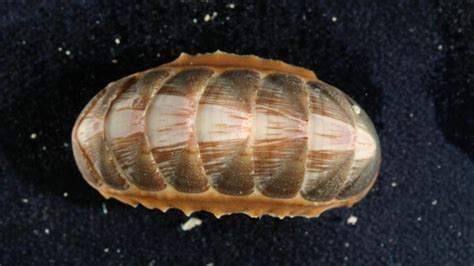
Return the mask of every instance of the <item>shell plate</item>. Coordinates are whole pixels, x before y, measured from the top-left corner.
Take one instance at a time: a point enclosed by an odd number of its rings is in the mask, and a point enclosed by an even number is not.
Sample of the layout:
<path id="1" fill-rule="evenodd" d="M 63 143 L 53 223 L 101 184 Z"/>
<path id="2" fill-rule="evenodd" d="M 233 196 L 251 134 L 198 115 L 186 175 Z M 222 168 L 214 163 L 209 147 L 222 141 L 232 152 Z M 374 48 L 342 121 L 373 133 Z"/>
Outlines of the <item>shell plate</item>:
<path id="1" fill-rule="evenodd" d="M 255 217 L 267 214 L 279 217 L 292 216 L 316 216 L 328 209 L 341 206 L 350 206 L 364 197 L 374 183 L 380 167 L 381 155 L 378 137 L 372 123 L 364 111 L 351 99 L 339 90 L 317 79 L 313 72 L 277 61 L 263 59 L 253 56 L 244 56 L 218 52 L 194 56 L 183 54 L 173 62 L 112 82 L 92 99 L 79 116 L 74 127 L 72 137 L 74 157 L 85 180 L 107 198 L 112 197 L 134 206 L 138 204 L 165 211 L 170 208 L 178 208 L 187 214 L 201 210 L 209 211 L 218 216 L 239 212 Z"/>

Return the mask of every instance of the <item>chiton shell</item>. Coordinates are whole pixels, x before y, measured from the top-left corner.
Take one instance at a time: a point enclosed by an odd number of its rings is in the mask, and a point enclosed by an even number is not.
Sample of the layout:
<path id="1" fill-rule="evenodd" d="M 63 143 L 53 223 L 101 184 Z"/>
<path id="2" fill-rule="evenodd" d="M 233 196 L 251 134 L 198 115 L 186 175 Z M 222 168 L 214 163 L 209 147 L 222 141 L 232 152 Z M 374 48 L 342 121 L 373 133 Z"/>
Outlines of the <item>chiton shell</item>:
<path id="1" fill-rule="evenodd" d="M 205 210 L 219 216 L 232 213 L 244 213 L 256 217 L 267 214 L 279 217 L 292 216 L 316 216 L 328 209 L 341 206 L 350 206 L 364 197 L 374 183 L 380 167 L 381 155 L 378 137 L 372 123 L 364 111 L 351 99 L 341 91 L 319 80 L 313 72 L 277 61 L 263 59 L 253 56 L 244 56 L 218 52 L 193 56 L 184 53 L 174 61 L 152 69 L 134 74 L 111 83 L 93 98 L 78 117 L 72 135 L 74 157 L 85 180 L 107 198 L 111 197 L 133 206 L 140 205 L 165 211 L 170 208 L 178 208 L 188 215 L 194 211 Z"/>

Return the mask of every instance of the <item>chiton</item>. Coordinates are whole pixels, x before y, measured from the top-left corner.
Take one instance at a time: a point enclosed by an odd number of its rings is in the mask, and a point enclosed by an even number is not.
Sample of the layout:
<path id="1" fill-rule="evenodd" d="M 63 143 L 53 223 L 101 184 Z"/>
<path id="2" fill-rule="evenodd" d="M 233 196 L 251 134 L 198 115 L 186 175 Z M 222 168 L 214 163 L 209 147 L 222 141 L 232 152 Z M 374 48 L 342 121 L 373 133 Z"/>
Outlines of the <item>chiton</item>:
<path id="1" fill-rule="evenodd" d="M 188 215 L 194 211 L 205 210 L 217 216 L 233 213 L 245 213 L 253 217 L 267 214 L 279 217 L 292 216 L 315 217 L 327 209 L 343 206 L 351 206 L 365 196 L 376 180 L 381 162 L 381 152 L 377 134 L 369 117 L 354 101 L 338 89 L 319 80 L 313 72 L 278 61 L 264 59 L 254 56 L 242 56 L 220 52 L 191 56 L 183 53 L 174 61 L 152 69 L 134 74 L 111 83 L 91 100 L 78 117 L 72 135 L 74 157 L 85 180 L 107 198 L 113 198 L 133 206 L 141 205 L 165 211 L 170 208 L 178 208 Z"/>

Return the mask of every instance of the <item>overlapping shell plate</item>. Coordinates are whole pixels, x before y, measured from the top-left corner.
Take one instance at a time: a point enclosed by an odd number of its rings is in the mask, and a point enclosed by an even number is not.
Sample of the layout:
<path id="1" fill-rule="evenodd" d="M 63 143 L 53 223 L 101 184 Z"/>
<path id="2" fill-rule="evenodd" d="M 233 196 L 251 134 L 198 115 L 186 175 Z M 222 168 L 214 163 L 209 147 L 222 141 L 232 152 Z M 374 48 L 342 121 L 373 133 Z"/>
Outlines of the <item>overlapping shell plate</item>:
<path id="1" fill-rule="evenodd" d="M 353 204 L 365 195 L 375 180 L 380 164 L 380 149 L 377 135 L 370 120 L 362 109 L 341 91 L 318 80 L 312 72 L 278 62 L 254 57 L 216 53 L 192 57 L 184 54 L 175 61 L 160 67 L 126 77 L 110 84 L 89 103 L 78 118 L 73 133 L 73 145 L 76 161 L 85 179 L 106 197 L 113 197 L 132 205 L 141 204 L 147 207 L 163 209 L 178 208 L 187 213 L 199 210 L 208 210 L 217 216 L 228 213 L 243 212 L 253 216 L 268 214 L 279 216 L 316 216 L 328 208 Z"/>

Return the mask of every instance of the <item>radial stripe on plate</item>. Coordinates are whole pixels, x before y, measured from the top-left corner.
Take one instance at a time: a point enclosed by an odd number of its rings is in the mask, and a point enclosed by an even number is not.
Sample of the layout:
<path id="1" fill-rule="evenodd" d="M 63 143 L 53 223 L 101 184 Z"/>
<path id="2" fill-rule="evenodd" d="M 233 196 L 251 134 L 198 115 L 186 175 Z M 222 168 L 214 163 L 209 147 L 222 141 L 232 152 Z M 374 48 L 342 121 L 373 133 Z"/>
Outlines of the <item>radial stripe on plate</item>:
<path id="1" fill-rule="evenodd" d="M 359 114 L 355 114 L 356 120 L 356 130 L 358 138 L 357 139 L 354 160 L 349 176 L 342 190 L 338 196 L 338 198 L 349 198 L 362 192 L 372 181 L 377 176 L 381 161 L 380 146 L 377 135 L 372 123 L 364 110 L 360 109 Z"/>
<path id="2" fill-rule="evenodd" d="M 88 103 L 81 113 L 80 117 L 78 118 L 74 127 L 72 140 L 73 144 L 72 146 L 75 159 L 83 176 L 88 183 L 95 187 L 99 187 L 103 184 L 103 180 L 95 168 L 90 158 L 86 153 L 84 145 L 88 139 L 93 135 L 89 133 L 87 128 L 94 124 L 89 122 L 88 121 L 87 125 L 82 123 L 88 120 L 87 114 L 89 114 L 90 110 L 94 107 L 100 98 L 105 94 L 105 90 L 101 90 L 100 92 L 96 94 L 92 100 Z M 78 130 L 81 128 L 81 131 Z"/>
<path id="3" fill-rule="evenodd" d="M 167 182 L 180 192 L 199 193 L 207 190 L 209 186 L 199 154 L 199 148 L 195 132 L 195 119 L 200 97 L 209 79 L 213 73 L 210 69 L 200 68 L 193 68 L 184 70 L 168 80 L 157 93 L 151 104 L 146 120 L 148 127 L 146 130 L 153 156 L 158 165 L 159 169 L 165 178 Z"/>
<path id="4" fill-rule="evenodd" d="M 305 85 L 310 95 L 310 116 L 309 139 L 309 149 L 304 182 L 302 189 L 301 194 L 305 199 L 313 201 L 327 201 L 333 199 L 343 187 L 351 169 L 353 163 L 356 133 L 346 112 L 351 110 L 344 109 L 344 105 L 339 104 L 346 99 L 344 98 L 335 101 L 333 95 L 337 95 L 337 92 L 332 92 L 333 88 L 320 86 L 320 84 L 315 82 L 309 82 Z"/>
<path id="5" fill-rule="evenodd" d="M 113 155 L 110 151 L 105 139 L 104 124 L 105 117 L 110 107 L 113 100 L 125 90 L 132 86 L 136 81 L 136 76 L 130 76 L 108 85 L 105 89 L 105 93 L 100 97 L 95 105 L 89 112 L 79 126 L 78 131 L 78 139 L 79 143 L 93 164 L 96 170 L 103 179 L 105 183 L 114 189 L 123 190 L 128 188 L 128 184 L 126 180 L 121 174 L 117 168 L 118 166 Z"/>
<path id="6" fill-rule="evenodd" d="M 247 195 L 253 192 L 254 183 L 252 173 L 254 169 L 253 165 L 251 140 L 250 135 L 252 122 L 252 110 L 260 81 L 258 73 L 248 70 L 231 70 L 223 73 L 209 82 L 200 100 L 196 122 L 196 131 L 199 143 L 200 153 L 204 168 L 212 186 L 221 193 L 232 195 Z"/>
<path id="7" fill-rule="evenodd" d="M 304 177 L 307 149 L 308 111 L 308 94 L 301 80 L 295 76 L 279 74 L 271 74 L 264 79 L 262 87 L 257 94 L 255 112 L 255 139 L 254 150 L 255 178 L 257 189 L 267 196 L 278 198 L 290 198 L 295 196 L 299 190 Z"/>
<path id="8" fill-rule="evenodd" d="M 169 72 L 164 70 L 155 70 L 145 74 L 138 82 L 123 92 L 113 103 L 106 120 L 106 136 L 112 150 L 123 172 L 129 181 L 141 189 L 151 191 L 158 191 L 166 187 L 163 177 L 159 171 L 148 147 L 144 132 L 144 128 L 145 110 L 149 103 L 153 94 L 160 88 L 164 80 L 169 76 Z"/>

